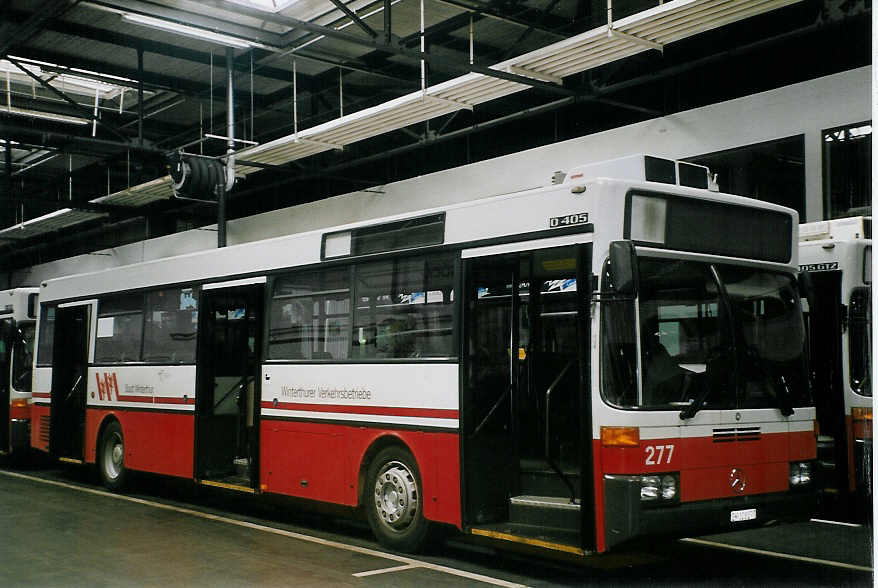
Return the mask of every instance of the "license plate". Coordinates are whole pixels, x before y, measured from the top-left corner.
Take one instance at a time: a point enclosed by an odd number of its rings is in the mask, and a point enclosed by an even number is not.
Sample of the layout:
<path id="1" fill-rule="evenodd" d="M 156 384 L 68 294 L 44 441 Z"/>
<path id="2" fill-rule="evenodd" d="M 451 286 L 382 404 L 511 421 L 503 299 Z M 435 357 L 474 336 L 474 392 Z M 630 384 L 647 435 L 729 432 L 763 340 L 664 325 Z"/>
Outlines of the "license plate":
<path id="1" fill-rule="evenodd" d="M 739 522 L 744 521 L 755 520 L 757 517 L 756 508 L 752 509 L 747 509 L 741 510 L 731 511 L 730 516 L 730 522 Z"/>

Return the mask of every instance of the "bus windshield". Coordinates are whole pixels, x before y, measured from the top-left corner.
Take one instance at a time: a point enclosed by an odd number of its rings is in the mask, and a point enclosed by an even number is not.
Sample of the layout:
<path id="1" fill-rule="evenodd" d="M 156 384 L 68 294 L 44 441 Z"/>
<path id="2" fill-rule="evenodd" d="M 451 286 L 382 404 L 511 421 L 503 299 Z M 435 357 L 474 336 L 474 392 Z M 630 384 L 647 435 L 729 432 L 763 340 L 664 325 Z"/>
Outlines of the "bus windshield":
<path id="1" fill-rule="evenodd" d="M 602 303 L 602 389 L 606 401 L 619 407 L 670 410 L 689 406 L 698 399 L 696 408 L 750 408 L 779 407 L 787 415 L 793 406 L 809 405 L 805 361 L 805 334 L 796 284 L 791 275 L 754 268 L 678 260 L 642 258 L 638 260 L 640 281 L 637 301 L 606 297 Z M 607 271 L 603 280 L 612 292 Z"/>
<path id="2" fill-rule="evenodd" d="M 31 375 L 33 360 L 34 343 L 35 333 L 35 324 L 31 323 L 27 323 L 20 326 L 17 330 L 15 337 L 12 371 L 11 375 L 13 388 L 20 392 L 31 392 Z"/>

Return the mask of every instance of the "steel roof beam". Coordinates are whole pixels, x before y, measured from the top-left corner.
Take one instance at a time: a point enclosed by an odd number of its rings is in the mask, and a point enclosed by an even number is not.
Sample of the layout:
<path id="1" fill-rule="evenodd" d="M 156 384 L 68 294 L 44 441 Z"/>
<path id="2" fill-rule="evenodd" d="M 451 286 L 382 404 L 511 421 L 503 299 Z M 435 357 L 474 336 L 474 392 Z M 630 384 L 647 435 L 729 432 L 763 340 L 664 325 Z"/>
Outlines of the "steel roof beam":
<path id="1" fill-rule="evenodd" d="M 181 47 L 167 43 L 145 39 L 135 36 L 75 23 L 64 23 L 51 25 L 43 28 L 58 34 L 73 36 L 94 41 L 111 44 L 136 50 L 140 47 L 146 52 L 205 65 L 211 65 L 211 53 Z M 270 79 L 284 81 L 289 81 L 289 72 L 282 69 L 263 66 L 259 68 L 259 76 Z M 249 62 L 236 61 L 235 68 L 238 72 L 249 73 Z M 10 18 L 21 18 L 22 13 L 10 11 Z M 214 63 L 220 63 L 221 59 L 215 59 Z"/>
<path id="2" fill-rule="evenodd" d="M 37 7 L 35 11 L 29 14 L 26 20 L 16 27 L 12 27 L 5 23 L 0 28 L 0 56 L 6 56 L 10 49 L 27 41 L 41 30 L 47 22 L 62 14 L 77 4 L 79 0 L 47 0 Z M 4 6 L 4 15 L 8 10 Z M 6 28 L 14 29 L 7 32 Z"/>
<path id="3" fill-rule="evenodd" d="M 239 24 L 198 13 L 170 7 L 166 5 L 138 0 L 111 1 L 95 0 L 88 0 L 84 3 L 98 7 L 109 8 L 114 12 L 139 14 L 156 18 L 174 21 L 199 28 L 215 31 L 268 45 L 280 47 L 282 35 L 266 31 L 262 29 Z M 228 10 L 229 5 L 221 6 L 216 6 Z M 260 12 L 261 16 L 268 13 Z"/>
<path id="4" fill-rule="evenodd" d="M 416 60 L 423 60 L 435 67 L 454 72 L 473 72 L 544 89 L 550 92 L 570 95 L 571 92 L 553 85 L 533 80 L 529 78 L 474 65 L 467 66 L 456 61 L 417 51 L 410 50 L 390 44 L 386 44 L 380 39 L 366 39 L 325 26 L 278 14 L 270 14 L 260 10 L 241 5 L 235 7 L 236 13 L 296 29 L 300 29 L 355 44 L 370 47 L 376 50 L 410 58 Z M 154 7 L 155 5 L 137 1 L 115 2 L 100 0 L 91 3 L 126 11 L 142 11 L 147 7 Z M 194 13 L 177 10 L 170 10 L 175 15 L 167 17 L 184 23 L 195 24 L 190 18 Z M 167 14 L 169 9 L 163 9 L 149 14 Z"/>
<path id="5" fill-rule="evenodd" d="M 122 140 L 127 141 L 128 137 L 123 134 L 112 124 L 102 120 L 90 110 L 82 106 L 63 92 L 59 90 L 49 83 L 33 73 L 14 58 L 7 56 L 6 59 L 14 65 L 21 71 L 45 88 L 66 102 L 72 105 L 82 118 L 86 118 L 96 122 L 108 131 Z"/>
<path id="6" fill-rule="evenodd" d="M 475 6 L 469 3 L 458 0 L 435 0 L 441 3 L 452 6 L 496 20 L 497 20 L 528 29 L 532 27 L 539 32 L 557 37 L 559 39 L 567 38 L 567 35 L 560 33 L 556 30 L 536 26 L 526 18 L 520 18 L 504 14 L 497 10 L 491 8 L 480 6 Z M 563 21 L 558 19 L 558 29 L 570 25 L 569 21 Z M 528 9 L 528 17 L 532 17 L 531 13 Z"/>
<path id="7" fill-rule="evenodd" d="M 340 0 L 329 0 L 353 22 L 370 37 L 374 39 L 379 34 L 370 27 L 355 13 Z"/>

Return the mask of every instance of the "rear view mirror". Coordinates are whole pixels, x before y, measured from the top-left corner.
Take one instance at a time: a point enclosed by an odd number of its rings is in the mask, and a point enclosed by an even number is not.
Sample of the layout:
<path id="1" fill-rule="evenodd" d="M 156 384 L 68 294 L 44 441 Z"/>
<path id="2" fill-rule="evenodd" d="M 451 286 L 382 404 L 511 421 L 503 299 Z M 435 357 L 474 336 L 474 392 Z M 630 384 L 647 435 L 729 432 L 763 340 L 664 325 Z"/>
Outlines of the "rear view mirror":
<path id="1" fill-rule="evenodd" d="M 609 247 L 609 257 L 610 261 L 609 274 L 616 293 L 626 295 L 636 296 L 638 287 L 638 276 L 636 250 L 632 241 L 612 241 Z"/>

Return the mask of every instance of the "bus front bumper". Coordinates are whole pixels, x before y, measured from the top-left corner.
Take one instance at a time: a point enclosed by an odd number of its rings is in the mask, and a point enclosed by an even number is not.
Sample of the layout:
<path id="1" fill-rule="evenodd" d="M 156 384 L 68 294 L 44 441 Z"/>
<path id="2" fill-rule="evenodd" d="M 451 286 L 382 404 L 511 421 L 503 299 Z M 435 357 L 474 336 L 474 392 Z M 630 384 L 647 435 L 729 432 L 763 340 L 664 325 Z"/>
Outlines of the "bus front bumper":
<path id="1" fill-rule="evenodd" d="M 680 537 L 729 531 L 781 521 L 807 520 L 815 513 L 817 505 L 817 494 L 815 486 L 791 492 L 743 496 L 659 506 L 644 506 L 640 499 L 640 485 L 617 479 L 605 479 L 605 535 L 607 549 L 634 538 L 659 535 Z M 734 518 L 745 519 L 734 522 L 732 513 L 736 513 Z"/>

